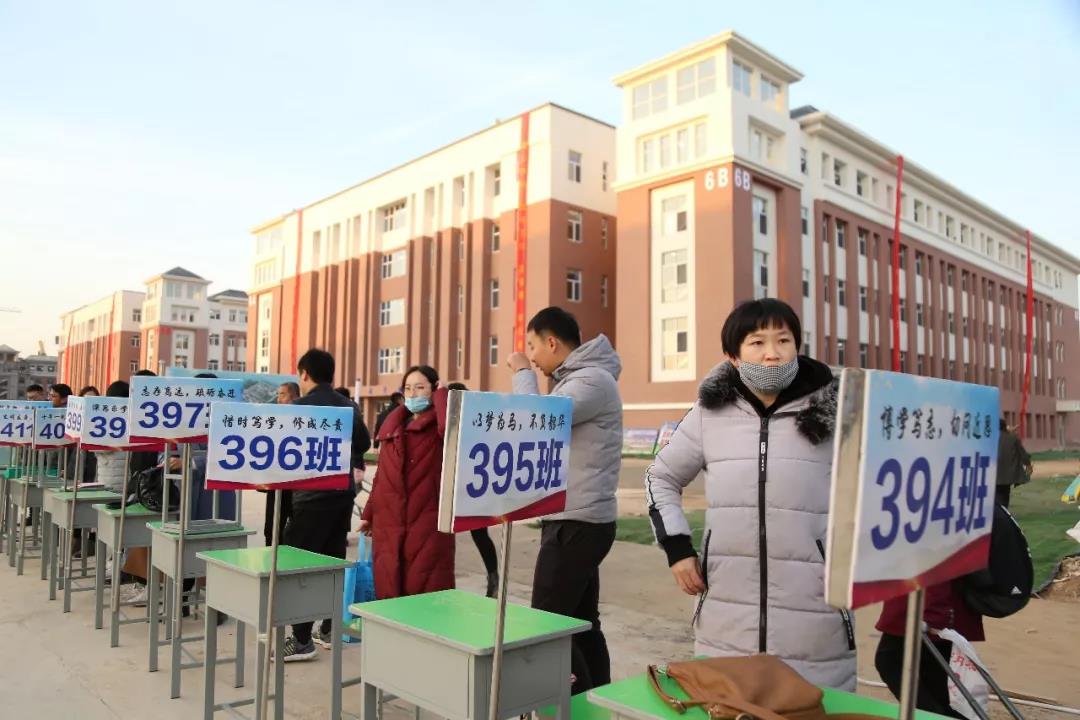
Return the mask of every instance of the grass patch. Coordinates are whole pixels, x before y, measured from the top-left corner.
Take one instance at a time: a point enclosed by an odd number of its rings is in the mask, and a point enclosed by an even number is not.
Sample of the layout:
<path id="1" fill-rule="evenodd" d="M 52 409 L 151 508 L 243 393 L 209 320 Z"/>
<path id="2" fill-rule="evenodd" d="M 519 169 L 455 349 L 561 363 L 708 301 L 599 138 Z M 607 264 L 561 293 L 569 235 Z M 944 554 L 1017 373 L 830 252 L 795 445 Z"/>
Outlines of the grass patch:
<path id="1" fill-rule="evenodd" d="M 1072 479 L 1069 475 L 1046 479 L 1037 479 L 1013 489 L 1010 510 L 1025 533 L 1031 550 L 1037 587 L 1048 580 L 1056 565 L 1064 556 L 1080 552 L 1080 546 L 1064 533 L 1080 519 L 1077 507 L 1060 502 L 1060 497 Z M 648 517 L 628 516 L 618 518 L 616 540 L 641 544 L 651 544 L 655 541 Z M 686 513 L 692 532 L 694 547 L 700 549 L 704 523 L 704 510 Z"/>
<path id="2" fill-rule="evenodd" d="M 1069 475 L 1046 479 L 1036 479 L 1024 485 L 1014 488 L 1011 495 L 1010 510 L 1023 530 L 1030 546 L 1035 572 L 1035 583 L 1037 588 L 1050 579 L 1055 566 L 1063 557 L 1080 551 L 1080 546 L 1064 532 L 1075 525 L 1080 516 L 1076 507 L 1061 502 L 1060 497 L 1073 478 Z"/>
<path id="3" fill-rule="evenodd" d="M 1080 450 L 1053 450 L 1051 451 L 1044 451 L 1031 453 L 1032 461 L 1061 460 L 1065 460 L 1080 459 Z"/>

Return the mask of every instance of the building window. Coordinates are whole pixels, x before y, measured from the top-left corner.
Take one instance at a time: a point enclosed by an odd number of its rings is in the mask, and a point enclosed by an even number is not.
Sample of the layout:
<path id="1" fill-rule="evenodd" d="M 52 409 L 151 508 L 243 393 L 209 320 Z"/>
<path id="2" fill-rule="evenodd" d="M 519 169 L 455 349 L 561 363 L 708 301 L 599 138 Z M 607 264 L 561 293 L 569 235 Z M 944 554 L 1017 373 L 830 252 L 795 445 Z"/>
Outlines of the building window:
<path id="1" fill-rule="evenodd" d="M 808 175 L 808 154 L 806 148 L 800 148 L 800 172 L 804 175 Z"/>
<path id="2" fill-rule="evenodd" d="M 914 202 L 913 218 L 915 223 L 922 223 L 925 217 L 924 206 L 923 202 L 917 199 Z"/>
<path id="3" fill-rule="evenodd" d="M 845 248 L 846 234 L 846 224 L 841 222 L 836 222 L 836 238 L 837 246 L 840 250 Z"/>
<path id="4" fill-rule="evenodd" d="M 218 309 L 211 309 L 209 312 L 209 320 L 221 320 L 221 311 Z"/>
<path id="5" fill-rule="evenodd" d="M 210 334 L 208 337 L 208 341 L 210 346 L 220 346 L 220 335 L 216 334 Z"/>
<path id="6" fill-rule="evenodd" d="M 811 352 L 811 333 L 807 331 L 804 331 L 804 336 L 801 349 L 801 354 L 807 357 L 812 357 Z"/>
<path id="7" fill-rule="evenodd" d="M 923 258 L 922 253 L 917 252 L 915 256 L 915 272 L 917 276 L 922 277 L 922 260 Z"/>
<path id="8" fill-rule="evenodd" d="M 582 211 L 570 210 L 568 213 L 568 240 L 575 243 L 582 243 Z"/>
<path id="9" fill-rule="evenodd" d="M 390 232 L 403 226 L 405 218 L 405 212 L 406 202 L 402 200 L 396 203 L 383 207 L 381 212 L 382 216 L 383 232 L 385 233 Z"/>
<path id="10" fill-rule="evenodd" d="M 601 225 L 601 240 L 603 249 L 608 249 L 608 221 L 606 217 L 602 217 L 600 221 Z"/>
<path id="11" fill-rule="evenodd" d="M 951 335 L 955 333 L 955 320 L 953 312 L 947 312 L 947 325 L 948 331 Z"/>
<path id="12" fill-rule="evenodd" d="M 671 164 L 671 140 L 670 135 L 664 135 L 658 137 L 659 155 L 659 165 L 661 169 L 666 168 Z"/>
<path id="13" fill-rule="evenodd" d="M 458 313 L 463 313 L 465 308 L 464 291 L 463 287 L 460 283 L 457 287 L 457 309 Z"/>
<path id="14" fill-rule="evenodd" d="M 858 247 L 859 255 L 864 257 L 866 256 L 867 248 L 868 232 L 863 229 L 858 229 Z"/>
<path id="15" fill-rule="evenodd" d="M 568 178 L 571 182 L 580 183 L 582 175 L 582 156 L 580 152 L 570 150 L 568 153 Z"/>
<path id="16" fill-rule="evenodd" d="M 861 197 L 866 197 L 868 193 L 868 174 L 857 170 L 856 175 L 856 194 Z"/>
<path id="17" fill-rule="evenodd" d="M 663 319 L 662 324 L 663 370 L 681 370 L 689 367 L 688 343 L 688 321 L 686 317 Z"/>
<path id="18" fill-rule="evenodd" d="M 129 366 L 129 373 L 133 373 L 137 372 L 139 368 L 137 361 L 130 361 Z"/>
<path id="19" fill-rule="evenodd" d="M 500 227 L 498 223 L 492 223 L 490 231 L 490 244 L 491 252 L 497 252 L 500 248 Z"/>
<path id="20" fill-rule="evenodd" d="M 837 339 L 837 364 L 842 366 L 846 364 L 846 339 Z"/>
<path id="21" fill-rule="evenodd" d="M 608 306 L 608 275 L 602 275 L 600 282 L 600 295 L 602 307 L 607 308 Z"/>
<path id="22" fill-rule="evenodd" d="M 666 110 L 667 104 L 667 77 L 661 77 L 633 88 L 633 106 L 632 115 L 634 120 L 640 119 L 652 114 Z"/>
<path id="23" fill-rule="evenodd" d="M 899 300 L 898 307 L 899 305 L 899 318 L 901 322 L 907 322 L 907 315 L 906 311 L 907 309 L 906 298 L 901 297 Z"/>
<path id="24" fill-rule="evenodd" d="M 228 320 L 229 323 L 237 323 L 237 310 L 233 309 L 229 311 Z"/>
<path id="25" fill-rule="evenodd" d="M 136 348 L 140 348 L 140 335 L 133 335 L 130 340 L 131 347 Z"/>
<path id="26" fill-rule="evenodd" d="M 867 312 L 868 308 L 868 288 L 863 285 L 859 285 L 859 304 L 861 312 Z"/>
<path id="27" fill-rule="evenodd" d="M 215 359 L 208 361 L 208 370 L 219 370 L 219 361 Z"/>
<path id="28" fill-rule="evenodd" d="M 402 371 L 402 364 L 403 350 L 400 346 L 393 348 L 380 348 L 378 352 L 378 371 L 380 375 L 385 374 L 396 374 Z"/>
<path id="29" fill-rule="evenodd" d="M 681 69 L 677 73 L 677 103 L 681 104 L 711 94 L 715 89 L 715 61 L 712 57 Z"/>
<path id="30" fill-rule="evenodd" d="M 404 298 L 399 298 L 380 302 L 380 307 L 379 322 L 380 326 L 388 326 L 404 324 L 405 319 L 404 314 Z"/>
<path id="31" fill-rule="evenodd" d="M 964 338 L 968 337 L 969 333 L 969 318 L 965 315 L 962 319 L 962 334 Z"/>
<path id="32" fill-rule="evenodd" d="M 824 275 L 822 289 L 823 287 L 823 298 L 825 303 L 831 303 L 830 294 L 830 275 Z"/>
<path id="33" fill-rule="evenodd" d="M 232 348 L 236 347 L 236 338 L 234 337 L 229 337 L 227 340 L 227 347 Z"/>
<path id="34" fill-rule="evenodd" d="M 501 168 L 498 164 L 491 167 L 491 173 L 493 196 L 499 196 L 501 193 Z"/>
<path id="35" fill-rule="evenodd" d="M 868 345 L 865 343 L 860 343 L 859 350 L 859 368 L 866 368 L 868 365 Z"/>
<path id="36" fill-rule="evenodd" d="M 756 220 L 758 231 L 761 235 L 766 235 L 768 231 L 767 202 L 764 198 L 754 196 L 752 205 L 753 213 Z"/>
<path id="37" fill-rule="evenodd" d="M 846 164 L 837 159 L 833 163 L 833 181 L 835 186 L 840 187 L 844 187 L 844 180 L 846 172 Z"/>
<path id="38" fill-rule="evenodd" d="M 688 251 L 683 249 L 661 253 L 661 275 L 662 303 L 684 302 L 688 298 Z"/>
<path id="39" fill-rule="evenodd" d="M 498 365 L 498 340 L 497 336 L 493 335 L 489 337 L 489 346 L 488 350 L 489 354 L 489 365 L 494 366 Z"/>
<path id="40" fill-rule="evenodd" d="M 801 218 L 801 231 L 803 236 L 807 236 L 809 231 L 809 212 L 808 208 L 804 206 L 800 208 Z"/>
<path id="41" fill-rule="evenodd" d="M 695 158 L 698 159 L 705 157 L 707 150 L 707 131 L 706 124 L 704 122 L 695 124 L 694 129 L 695 144 L 694 148 Z"/>
<path id="42" fill-rule="evenodd" d="M 383 254 L 380 261 L 381 278 L 385 279 L 404 275 L 406 271 L 406 251 L 403 249 L 391 253 Z"/>
<path id="43" fill-rule="evenodd" d="M 757 129 L 751 129 L 750 134 L 750 155 L 757 160 L 764 162 L 772 160 L 774 141 L 773 137 L 767 132 Z"/>
<path id="44" fill-rule="evenodd" d="M 839 307 L 846 307 L 846 282 L 842 279 L 837 279 L 837 302 Z"/>
<path id="45" fill-rule="evenodd" d="M 602 165 L 602 171 L 601 175 L 602 185 L 602 191 L 606 192 L 608 189 L 608 162 L 603 160 Z"/>
<path id="46" fill-rule="evenodd" d="M 953 288 L 954 280 L 954 269 L 952 266 L 948 266 L 946 273 L 946 283 L 949 288 Z"/>
<path id="47" fill-rule="evenodd" d="M 922 303 L 916 303 L 916 315 L 917 327 L 924 327 L 924 307 Z"/>
<path id="48" fill-rule="evenodd" d="M 582 272 L 579 270 L 568 270 L 566 274 L 566 297 L 568 301 L 575 302 L 580 302 L 582 293 Z"/>
<path id="49" fill-rule="evenodd" d="M 642 141 L 641 145 L 640 166 L 641 173 L 647 173 L 651 171 L 652 167 L 653 141 L 650 138 Z"/>
<path id="50" fill-rule="evenodd" d="M 459 338 L 456 342 L 455 356 L 456 358 L 456 367 L 460 369 L 463 365 L 463 343 Z"/>
<path id="51" fill-rule="evenodd" d="M 768 297 L 769 280 L 768 271 L 768 257 L 767 253 L 757 250 L 754 251 L 755 287 L 755 298 L 761 298 Z"/>
<path id="52" fill-rule="evenodd" d="M 802 269 L 802 293 L 804 298 L 810 298 L 810 270 L 806 269 Z"/>
<path id="53" fill-rule="evenodd" d="M 689 161 L 689 128 L 682 128 L 676 132 L 676 163 L 681 164 Z"/>
<path id="54" fill-rule="evenodd" d="M 781 92 L 779 84 L 769 79 L 762 75 L 760 78 L 760 95 L 763 102 L 776 104 Z"/>
<path id="55" fill-rule="evenodd" d="M 136 308 L 132 310 L 132 321 L 136 323 L 141 323 L 142 317 L 142 312 L 141 308 Z"/>
<path id="56" fill-rule="evenodd" d="M 499 307 L 499 279 L 491 279 L 489 289 L 490 306 L 493 310 Z"/>
<path id="57" fill-rule="evenodd" d="M 746 66 L 737 61 L 733 61 L 732 85 L 734 90 L 741 93 L 747 97 L 751 96 L 751 88 L 752 70 Z"/>

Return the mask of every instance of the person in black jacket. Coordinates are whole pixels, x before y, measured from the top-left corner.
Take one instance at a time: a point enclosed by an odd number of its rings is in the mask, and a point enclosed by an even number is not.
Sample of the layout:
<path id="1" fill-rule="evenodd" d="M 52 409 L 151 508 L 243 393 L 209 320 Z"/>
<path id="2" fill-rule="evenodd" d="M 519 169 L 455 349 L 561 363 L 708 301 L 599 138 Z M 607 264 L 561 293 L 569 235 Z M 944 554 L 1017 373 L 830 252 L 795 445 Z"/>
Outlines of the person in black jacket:
<path id="1" fill-rule="evenodd" d="M 330 491 L 292 490 L 292 512 L 285 529 L 285 543 L 291 546 L 343 559 L 346 557 L 347 539 L 356 491 L 354 474 L 350 472 L 348 489 Z M 321 349 L 311 349 L 302 356 L 297 364 L 301 396 L 293 404 L 302 405 L 351 407 L 353 411 L 351 470 L 364 469 L 364 455 L 371 445 L 370 437 L 356 404 L 336 391 L 332 385 L 336 362 L 331 354 Z M 313 632 L 313 622 L 300 623 L 292 626 L 292 636 L 286 639 L 283 657 L 284 662 L 309 660 L 316 656 L 315 643 L 330 649 L 332 640 L 330 619 L 324 619 L 318 631 Z"/>
<path id="2" fill-rule="evenodd" d="M 996 481 L 996 495 L 997 503 L 1008 509 L 1012 487 L 1024 484 L 1030 481 L 1032 473 L 1032 464 L 1030 454 L 1026 451 L 1018 434 L 1010 430 L 1005 420 L 1001 417 L 999 427 L 1000 431 L 998 453 L 998 461 Z"/>
<path id="3" fill-rule="evenodd" d="M 374 447 L 378 449 L 379 445 L 378 439 L 380 428 L 388 416 L 398 407 L 404 403 L 404 395 L 400 391 L 396 391 L 390 395 L 390 404 L 377 415 L 374 428 L 372 435 L 374 439 Z"/>

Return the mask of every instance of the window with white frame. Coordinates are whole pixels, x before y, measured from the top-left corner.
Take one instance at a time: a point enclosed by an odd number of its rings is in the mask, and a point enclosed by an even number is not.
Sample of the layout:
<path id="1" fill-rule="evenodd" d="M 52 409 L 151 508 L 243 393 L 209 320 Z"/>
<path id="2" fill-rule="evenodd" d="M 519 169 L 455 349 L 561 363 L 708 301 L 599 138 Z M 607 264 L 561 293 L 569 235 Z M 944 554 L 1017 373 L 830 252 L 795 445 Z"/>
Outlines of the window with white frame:
<path id="1" fill-rule="evenodd" d="M 758 233 L 762 235 L 767 235 L 768 231 L 768 203 L 766 199 L 755 195 L 752 202 L 752 210 L 756 228 Z"/>
<path id="2" fill-rule="evenodd" d="M 208 361 L 208 370 L 219 370 L 219 361 L 215 359 Z"/>
<path id="3" fill-rule="evenodd" d="M 140 336 L 137 334 L 131 336 L 130 343 L 131 347 L 136 348 L 140 348 Z"/>
<path id="4" fill-rule="evenodd" d="M 707 127 L 705 122 L 695 124 L 694 129 L 694 156 L 697 160 L 703 158 L 707 152 Z"/>
<path id="5" fill-rule="evenodd" d="M 804 298 L 810 298 L 810 289 L 811 275 L 810 270 L 804 268 L 802 271 L 802 293 Z"/>
<path id="6" fill-rule="evenodd" d="M 639 163 L 641 173 L 647 173 L 651 172 L 653 165 L 653 149 L 654 141 L 651 139 L 643 139 L 640 144 Z"/>
<path id="7" fill-rule="evenodd" d="M 142 317 L 142 312 L 141 308 L 136 308 L 132 310 L 132 321 L 136 323 L 141 323 Z"/>
<path id="8" fill-rule="evenodd" d="M 659 77 L 659 78 L 635 87 L 632 92 L 633 105 L 632 116 L 634 120 L 640 119 L 652 114 L 664 111 L 667 107 L 667 77 Z"/>
<path id="9" fill-rule="evenodd" d="M 678 233 L 686 231 L 688 226 L 687 198 L 684 194 L 664 199 L 661 205 L 661 222 L 664 235 L 670 237 Z"/>
<path id="10" fill-rule="evenodd" d="M 582 173 L 582 154 L 571 149 L 568 153 L 568 179 L 572 182 L 581 183 Z"/>
<path id="11" fill-rule="evenodd" d="M 501 168 L 499 165 L 491 166 L 491 174 L 492 192 L 493 196 L 499 196 L 501 193 Z"/>
<path id="12" fill-rule="evenodd" d="M 138 366 L 138 361 L 130 361 L 129 365 L 129 369 L 130 373 L 134 373 L 138 371 L 139 367 Z"/>
<path id="13" fill-rule="evenodd" d="M 390 326 L 404 324 L 405 320 L 404 303 L 404 298 L 399 298 L 380 302 L 379 322 L 380 326 Z"/>
<path id="14" fill-rule="evenodd" d="M 456 342 L 456 367 L 461 368 L 463 364 L 463 345 L 462 340 L 458 339 Z"/>
<path id="15" fill-rule="evenodd" d="M 750 155 L 755 159 L 762 162 L 767 162 L 771 161 L 773 157 L 774 139 L 772 135 L 765 131 L 758 128 L 751 128 L 750 133 Z"/>
<path id="16" fill-rule="evenodd" d="M 406 200 L 402 200 L 390 205 L 385 206 L 381 209 L 382 221 L 382 228 L 384 233 L 393 231 L 403 226 L 405 219 Z"/>
<path id="17" fill-rule="evenodd" d="M 582 230 L 583 216 L 581 211 L 575 210 L 568 210 L 568 240 L 575 243 L 580 243 L 583 241 L 582 236 Z"/>
<path id="18" fill-rule="evenodd" d="M 566 273 L 566 297 L 568 301 L 575 302 L 580 302 L 582 295 L 582 270 L 569 269 Z"/>
<path id="19" fill-rule="evenodd" d="M 192 307 L 178 306 L 173 306 L 171 310 L 171 318 L 173 322 L 195 323 L 197 309 Z"/>
<path id="20" fill-rule="evenodd" d="M 233 309 L 229 311 L 228 320 L 229 323 L 233 323 L 237 322 L 237 310 Z"/>
<path id="21" fill-rule="evenodd" d="M 776 104 L 780 96 L 781 89 L 779 84 L 763 75 L 760 75 L 760 93 L 762 102 Z"/>
<path id="22" fill-rule="evenodd" d="M 236 346 L 236 338 L 232 336 L 230 336 L 227 340 L 227 347 L 231 348 L 235 348 Z"/>
<path id="23" fill-rule="evenodd" d="M 210 346 L 215 346 L 215 347 L 220 345 L 220 335 L 215 333 L 208 336 L 208 341 Z"/>
<path id="24" fill-rule="evenodd" d="M 608 308 L 608 275 L 602 275 L 600 281 L 600 291 L 601 307 Z"/>
<path id="25" fill-rule="evenodd" d="M 606 250 L 608 247 L 608 221 L 606 217 L 602 217 L 600 221 L 601 225 L 601 240 L 602 248 Z"/>
<path id="26" fill-rule="evenodd" d="M 399 347 L 391 348 L 380 348 L 378 352 L 378 372 L 380 375 L 385 374 L 393 374 L 400 373 L 402 369 L 403 348 Z"/>
<path id="27" fill-rule="evenodd" d="M 209 312 L 209 320 L 221 320 L 221 313 L 220 309 L 211 309 Z"/>
<path id="28" fill-rule="evenodd" d="M 665 134 L 658 137 L 659 157 L 659 165 L 661 169 L 666 168 L 671 164 L 671 137 L 669 134 Z"/>
<path id="29" fill-rule="evenodd" d="M 768 254 L 759 250 L 754 250 L 753 254 L 754 260 L 754 282 L 755 298 L 758 299 L 768 297 L 769 293 Z"/>
<path id="30" fill-rule="evenodd" d="M 846 177 L 846 164 L 837 159 L 834 159 L 833 164 L 833 181 L 835 186 L 843 188 Z"/>
<path id="31" fill-rule="evenodd" d="M 181 355 L 175 355 L 173 365 L 180 368 L 188 368 L 188 360 L 187 356 Z"/>
<path id="32" fill-rule="evenodd" d="M 499 223 L 492 223 L 490 231 L 490 248 L 491 252 L 495 252 L 499 251 L 500 247 L 501 232 Z"/>
<path id="33" fill-rule="evenodd" d="M 859 307 L 861 312 L 868 312 L 868 288 L 864 285 L 859 285 Z"/>
<path id="34" fill-rule="evenodd" d="M 606 192 L 608 189 L 608 162 L 603 160 L 602 165 L 602 171 L 601 175 L 602 187 L 602 191 Z"/>
<path id="35" fill-rule="evenodd" d="M 683 164 L 689 160 L 689 128 L 683 128 L 676 131 L 675 137 L 676 163 Z"/>
<path id="36" fill-rule="evenodd" d="M 190 336 L 186 333 L 176 333 L 175 348 L 178 350 L 186 350 L 190 349 Z"/>
<path id="37" fill-rule="evenodd" d="M 666 303 L 684 302 L 688 297 L 688 249 L 680 249 L 665 252 L 661 254 L 661 302 Z"/>
<path id="38" fill-rule="evenodd" d="M 804 206 L 800 208 L 801 226 L 801 231 L 803 236 L 807 236 L 809 232 L 809 209 Z"/>
<path id="39" fill-rule="evenodd" d="M 498 279 L 491 279 L 489 285 L 489 296 L 490 306 L 493 310 L 499 307 L 499 297 L 500 287 Z"/>
<path id="40" fill-rule="evenodd" d="M 733 61 L 732 66 L 732 86 L 735 91 L 741 93 L 750 98 L 751 92 L 752 70 L 748 67 L 737 61 Z"/>
<path id="41" fill-rule="evenodd" d="M 492 334 L 489 338 L 488 354 L 489 352 L 489 365 L 493 366 L 497 366 L 498 362 L 498 337 Z"/>
<path id="42" fill-rule="evenodd" d="M 384 279 L 402 276 L 406 274 L 406 251 L 401 249 L 390 253 L 384 253 L 381 257 L 380 263 L 381 277 Z"/>
<path id="43" fill-rule="evenodd" d="M 710 94 L 715 91 L 716 84 L 715 77 L 715 60 L 711 57 L 691 65 L 677 70 L 677 103 L 682 104 Z"/>
<path id="44" fill-rule="evenodd" d="M 856 171 L 856 194 L 861 197 L 867 197 L 869 190 L 869 178 L 867 174 L 861 171 Z"/>
<path id="45" fill-rule="evenodd" d="M 806 148 L 800 148 L 800 170 L 801 174 L 806 175 L 808 174 L 808 156 Z"/>
<path id="46" fill-rule="evenodd" d="M 464 290 L 463 285 L 459 284 L 457 287 L 457 309 L 458 313 L 463 313 L 465 308 Z"/>
<path id="47" fill-rule="evenodd" d="M 662 361 L 664 370 L 677 370 L 689 368 L 688 335 L 688 317 L 665 318 L 662 322 Z"/>

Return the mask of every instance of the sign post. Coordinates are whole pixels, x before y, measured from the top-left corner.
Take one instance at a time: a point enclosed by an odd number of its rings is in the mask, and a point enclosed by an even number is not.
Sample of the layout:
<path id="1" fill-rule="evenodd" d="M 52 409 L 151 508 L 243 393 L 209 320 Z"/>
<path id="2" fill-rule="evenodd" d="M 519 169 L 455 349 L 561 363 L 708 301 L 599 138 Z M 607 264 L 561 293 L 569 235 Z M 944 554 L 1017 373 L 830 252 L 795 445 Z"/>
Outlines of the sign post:
<path id="1" fill-rule="evenodd" d="M 256 638 L 265 648 L 263 665 L 257 669 L 262 678 L 259 695 L 256 699 L 257 717 L 266 717 L 269 698 L 270 655 L 275 631 L 274 610 L 280 530 L 279 526 L 282 488 L 317 490 L 343 490 L 348 488 L 351 471 L 353 409 L 349 407 L 233 403 L 215 405 L 211 408 L 207 462 L 207 489 L 219 490 L 257 489 L 272 491 L 275 500 L 271 547 L 271 562 L 266 609 L 265 631 Z"/>
<path id="2" fill-rule="evenodd" d="M 23 475 L 26 476 L 28 470 L 32 473 L 31 462 L 33 455 L 31 448 L 34 418 L 34 409 L 32 405 L 10 401 L 0 406 L 0 446 L 11 446 L 23 455 Z M 17 549 L 22 552 L 21 546 L 25 541 L 25 531 L 22 517 L 16 517 L 14 511 L 10 513 L 5 511 L 5 516 L 11 516 L 8 521 L 6 539 L 9 551 L 9 565 L 15 566 L 16 556 L 13 551 Z M 29 491 L 28 482 L 23 484 L 21 507 L 26 509 Z M 5 481 L 5 492 L 10 492 L 7 485 Z M 20 538 L 16 546 L 16 537 Z"/>
<path id="3" fill-rule="evenodd" d="M 825 581 L 825 600 L 834 607 L 852 609 L 902 596 L 908 596 L 899 717 L 910 720 L 914 715 L 918 684 L 925 589 L 983 568 L 987 564 L 993 516 L 1000 406 L 997 388 L 882 371 L 845 369 L 841 378 L 837 436 L 834 451 Z"/>
<path id="4" fill-rule="evenodd" d="M 503 529 L 500 587 L 498 592 L 489 714 L 490 720 L 498 720 L 505 617 L 508 589 L 509 561 L 513 521 L 541 517 L 565 510 L 573 402 L 567 397 L 450 391 L 448 403 L 439 512 L 438 531 L 456 533 L 501 524 Z"/>
<path id="5" fill-rule="evenodd" d="M 189 529 L 191 466 L 191 443 L 207 442 L 211 403 L 234 403 L 242 397 L 242 385 L 241 381 L 206 378 L 170 378 L 138 376 L 132 378 L 130 397 L 130 421 L 129 438 L 134 443 L 152 443 L 156 441 L 165 441 L 183 445 L 179 514 L 175 566 L 172 637 L 174 662 L 179 658 L 182 636 L 183 585 L 184 577 L 183 565 L 185 536 Z M 163 513 L 167 514 L 170 481 L 167 476 L 168 462 L 163 470 Z"/>
<path id="6" fill-rule="evenodd" d="M 64 579 L 65 587 L 69 586 L 72 581 L 73 573 L 73 550 L 76 533 L 75 524 L 76 509 L 78 498 L 78 493 L 84 462 L 84 451 L 80 443 L 83 421 L 83 407 L 84 397 L 68 396 L 64 420 L 65 436 L 76 444 L 76 456 L 73 480 L 73 491 L 68 512 L 68 533 L 65 548 Z M 85 560 L 88 548 L 82 547 L 81 551 Z M 64 488 L 67 492 L 67 480 L 65 471 L 64 476 Z M 70 607 L 65 607 L 63 611 L 68 612 Z M 65 593 L 65 599 L 70 596 Z"/>

